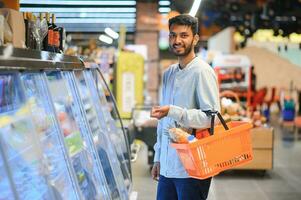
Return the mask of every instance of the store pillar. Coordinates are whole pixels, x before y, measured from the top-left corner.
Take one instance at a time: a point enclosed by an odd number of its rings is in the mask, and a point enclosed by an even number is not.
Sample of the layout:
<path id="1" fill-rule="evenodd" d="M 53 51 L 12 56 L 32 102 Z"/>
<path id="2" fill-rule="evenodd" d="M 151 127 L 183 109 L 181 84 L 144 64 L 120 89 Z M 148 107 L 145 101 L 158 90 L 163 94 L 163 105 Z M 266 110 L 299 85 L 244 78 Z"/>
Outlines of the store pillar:
<path id="1" fill-rule="evenodd" d="M 151 103 L 156 104 L 158 103 L 158 98 L 159 76 L 159 58 L 158 35 L 159 37 L 158 25 L 159 21 L 156 19 L 159 19 L 158 14 L 159 16 L 158 9 L 158 3 L 142 2 L 137 2 L 137 11 L 136 18 L 137 20 L 136 27 L 135 44 L 142 44 L 147 46 L 147 53 L 148 51 L 147 59 L 145 63 L 147 68 L 146 67 L 145 73 L 147 73 L 147 80 L 145 86 L 147 93 L 151 98 Z"/>

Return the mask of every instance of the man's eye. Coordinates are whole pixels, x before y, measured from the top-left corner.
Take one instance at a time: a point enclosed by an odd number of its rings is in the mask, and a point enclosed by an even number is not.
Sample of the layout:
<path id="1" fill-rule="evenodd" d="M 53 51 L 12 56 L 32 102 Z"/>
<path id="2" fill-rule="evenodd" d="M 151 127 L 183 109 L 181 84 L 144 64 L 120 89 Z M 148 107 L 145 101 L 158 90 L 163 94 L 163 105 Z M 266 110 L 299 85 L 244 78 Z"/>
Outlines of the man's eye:
<path id="1" fill-rule="evenodd" d="M 180 36 L 183 38 L 187 38 L 189 36 L 186 34 Z"/>
<path id="2" fill-rule="evenodd" d="M 175 35 L 173 34 L 169 34 L 170 39 L 171 38 L 175 37 Z"/>

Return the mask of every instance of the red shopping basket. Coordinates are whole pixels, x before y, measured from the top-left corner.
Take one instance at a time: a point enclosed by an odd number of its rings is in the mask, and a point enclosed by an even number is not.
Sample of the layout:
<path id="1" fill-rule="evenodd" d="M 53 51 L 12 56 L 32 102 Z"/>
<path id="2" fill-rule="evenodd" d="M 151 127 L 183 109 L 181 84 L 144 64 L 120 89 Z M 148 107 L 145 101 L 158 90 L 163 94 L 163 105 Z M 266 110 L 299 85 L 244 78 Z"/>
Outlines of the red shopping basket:
<path id="1" fill-rule="evenodd" d="M 240 165 L 250 162 L 253 158 L 250 130 L 252 128 L 252 124 L 245 122 L 237 121 L 233 121 L 226 124 L 219 112 L 211 112 L 212 119 L 211 121 L 210 136 L 200 139 L 195 142 L 186 144 L 177 144 L 175 143 L 171 144 L 176 150 L 184 166 L 190 177 L 201 179 L 205 179 L 216 175 L 221 172 L 234 167 Z M 214 115 L 217 114 L 222 124 L 214 127 Z M 196 133 L 197 137 L 201 132 L 201 135 L 206 135 L 207 130 L 203 130 Z"/>

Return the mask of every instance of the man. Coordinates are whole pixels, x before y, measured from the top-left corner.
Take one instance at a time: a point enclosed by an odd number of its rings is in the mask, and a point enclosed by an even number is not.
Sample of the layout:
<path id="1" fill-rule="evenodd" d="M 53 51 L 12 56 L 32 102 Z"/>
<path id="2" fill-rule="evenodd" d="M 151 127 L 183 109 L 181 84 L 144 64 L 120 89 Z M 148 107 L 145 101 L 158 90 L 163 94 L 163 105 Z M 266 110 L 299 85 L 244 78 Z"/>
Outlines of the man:
<path id="1" fill-rule="evenodd" d="M 219 98 L 217 80 L 214 71 L 210 66 L 195 55 L 194 48 L 199 41 L 198 30 L 198 23 L 197 19 L 188 15 L 179 15 L 169 20 L 169 28 L 170 32 L 169 37 L 170 49 L 178 58 L 178 63 L 170 66 L 164 74 L 163 79 L 162 95 L 161 106 L 153 107 L 151 115 L 159 120 L 157 131 L 157 142 L 154 147 L 155 151 L 154 164 L 152 171 L 152 178 L 159 180 L 157 192 L 157 200 L 203 200 L 207 198 L 210 185 L 211 179 L 201 180 L 190 178 L 184 168 L 175 150 L 170 145 L 171 141 L 169 137 L 168 130 L 177 124 L 184 128 L 208 128 L 210 125 L 210 118 L 202 111 L 215 110 L 220 110 Z"/>

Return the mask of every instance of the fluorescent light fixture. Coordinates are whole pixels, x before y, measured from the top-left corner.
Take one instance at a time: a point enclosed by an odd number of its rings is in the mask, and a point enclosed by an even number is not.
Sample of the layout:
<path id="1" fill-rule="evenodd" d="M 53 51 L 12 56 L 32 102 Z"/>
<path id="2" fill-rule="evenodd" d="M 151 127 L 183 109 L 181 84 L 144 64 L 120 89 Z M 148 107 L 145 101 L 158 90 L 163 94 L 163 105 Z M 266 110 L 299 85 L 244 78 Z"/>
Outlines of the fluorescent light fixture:
<path id="1" fill-rule="evenodd" d="M 160 9 L 159 7 L 159 12 L 162 13 L 167 13 L 171 11 L 172 10 L 168 7 L 161 7 Z"/>
<path id="2" fill-rule="evenodd" d="M 59 13 L 57 12 L 66 13 L 73 13 L 75 12 L 80 13 L 84 12 L 91 13 L 129 13 L 134 13 L 136 12 L 136 8 L 128 7 L 130 8 L 96 8 L 92 7 L 88 8 L 59 8 L 37 7 L 21 7 L 20 10 L 22 12 L 44 12 Z"/>
<path id="3" fill-rule="evenodd" d="M 195 17 L 196 14 L 200 6 L 201 2 L 201 0 L 194 0 L 194 2 L 190 11 L 189 14 L 190 15 L 194 17 Z"/>
<path id="4" fill-rule="evenodd" d="M 162 6 L 169 6 L 170 5 L 170 1 L 166 1 L 162 0 L 163 1 L 159 1 L 159 5 Z"/>
<path id="5" fill-rule="evenodd" d="M 113 38 L 114 39 L 118 39 L 119 38 L 119 34 L 110 28 L 105 28 L 105 30 L 104 30 L 106 34 Z"/>
<path id="6" fill-rule="evenodd" d="M 102 35 L 99 36 L 99 40 L 103 42 L 108 44 L 112 44 L 113 43 L 113 39 L 107 36 L 102 34 Z"/>
<path id="7" fill-rule="evenodd" d="M 74 27 L 65 27 L 66 31 L 70 33 L 72 32 L 73 33 L 79 33 L 77 32 L 84 33 L 88 33 L 103 32 L 104 30 L 105 29 L 101 27 L 97 28 L 90 28 Z M 136 30 L 135 27 L 126 27 L 127 32 L 130 32 L 131 33 L 135 31 Z"/>
<path id="8" fill-rule="evenodd" d="M 134 24 L 136 21 L 136 19 L 129 19 L 111 18 L 57 18 L 56 21 L 56 23 L 66 24 L 67 23 L 73 24 L 76 23 L 78 24 L 83 23 L 104 23 L 111 24 L 109 23 L 116 24 Z"/>
<path id="9" fill-rule="evenodd" d="M 57 18 L 83 18 L 81 17 L 90 18 L 136 18 L 136 14 L 134 13 L 62 13 L 56 12 L 56 14 L 55 14 Z M 34 12 L 34 14 L 38 16 L 39 14 L 38 12 Z"/>
<path id="10" fill-rule="evenodd" d="M 123 6 L 134 6 L 136 5 L 136 1 L 114 1 L 87 1 L 81 0 L 83 1 L 77 1 L 73 0 L 67 1 L 46 0 L 41 1 L 33 0 L 20 0 L 20 4 L 25 4 L 44 5 L 95 5 L 114 6 L 118 5 Z"/>

